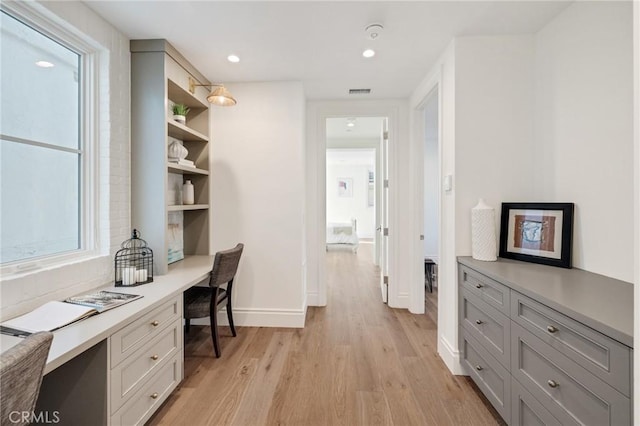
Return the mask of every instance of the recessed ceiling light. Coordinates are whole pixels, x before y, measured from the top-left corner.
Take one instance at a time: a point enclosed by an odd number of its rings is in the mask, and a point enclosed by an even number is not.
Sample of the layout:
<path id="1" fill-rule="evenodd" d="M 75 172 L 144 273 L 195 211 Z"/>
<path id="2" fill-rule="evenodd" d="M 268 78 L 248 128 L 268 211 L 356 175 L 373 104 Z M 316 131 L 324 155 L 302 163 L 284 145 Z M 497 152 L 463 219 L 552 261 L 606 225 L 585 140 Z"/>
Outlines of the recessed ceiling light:
<path id="1" fill-rule="evenodd" d="M 35 62 L 35 65 L 42 68 L 49 68 L 54 67 L 54 64 L 50 62 L 40 60 L 42 61 L 39 61 Z"/>
<path id="2" fill-rule="evenodd" d="M 241 60 L 240 59 L 237 55 L 232 54 L 227 57 L 228 61 L 233 63 L 237 63 Z"/>
<path id="3" fill-rule="evenodd" d="M 348 122 L 347 125 L 347 127 L 355 127 L 355 123 L 353 122 Z"/>
<path id="4" fill-rule="evenodd" d="M 375 55 L 375 51 L 371 49 L 367 49 L 363 51 L 362 55 L 366 58 L 370 58 L 374 56 Z"/>

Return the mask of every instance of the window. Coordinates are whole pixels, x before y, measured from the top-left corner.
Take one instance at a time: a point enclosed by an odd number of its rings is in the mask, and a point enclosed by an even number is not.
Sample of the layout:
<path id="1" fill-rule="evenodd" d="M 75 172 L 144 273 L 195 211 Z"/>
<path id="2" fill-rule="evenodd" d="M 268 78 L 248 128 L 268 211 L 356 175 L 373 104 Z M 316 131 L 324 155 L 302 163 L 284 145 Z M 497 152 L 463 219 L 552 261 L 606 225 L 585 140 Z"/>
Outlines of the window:
<path id="1" fill-rule="evenodd" d="M 88 154 L 84 128 L 87 115 L 84 109 L 86 96 L 83 84 L 85 57 L 80 51 L 2 11 L 0 40 L 1 48 L 0 155 L 0 227 L 1 235 L 0 262 L 3 268 L 8 265 L 23 265 L 61 254 L 78 253 L 87 248 L 86 216 L 89 210 L 86 200 Z"/>

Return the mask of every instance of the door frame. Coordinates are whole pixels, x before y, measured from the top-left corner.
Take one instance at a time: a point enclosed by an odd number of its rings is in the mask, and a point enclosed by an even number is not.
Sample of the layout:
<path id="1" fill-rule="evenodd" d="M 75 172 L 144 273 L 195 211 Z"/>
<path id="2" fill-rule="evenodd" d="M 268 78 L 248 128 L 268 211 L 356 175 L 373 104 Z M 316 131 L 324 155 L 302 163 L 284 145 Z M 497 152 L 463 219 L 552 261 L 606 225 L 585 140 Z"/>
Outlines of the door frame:
<path id="1" fill-rule="evenodd" d="M 305 265 L 305 276 L 308 306 L 327 306 L 327 287 L 324 257 L 326 242 L 326 122 L 327 118 L 352 117 L 386 117 L 388 120 L 390 141 L 399 141 L 400 101 L 310 101 L 307 105 L 307 150 L 306 154 L 307 174 L 306 188 L 310 195 L 307 199 L 304 224 L 307 233 Z M 389 306 L 407 308 L 407 298 L 398 294 L 397 277 L 397 231 L 398 212 L 397 187 L 397 166 L 398 150 L 397 143 L 392 143 L 389 148 L 389 187 L 390 191 L 389 206 L 389 226 L 390 230 L 389 247 Z"/>

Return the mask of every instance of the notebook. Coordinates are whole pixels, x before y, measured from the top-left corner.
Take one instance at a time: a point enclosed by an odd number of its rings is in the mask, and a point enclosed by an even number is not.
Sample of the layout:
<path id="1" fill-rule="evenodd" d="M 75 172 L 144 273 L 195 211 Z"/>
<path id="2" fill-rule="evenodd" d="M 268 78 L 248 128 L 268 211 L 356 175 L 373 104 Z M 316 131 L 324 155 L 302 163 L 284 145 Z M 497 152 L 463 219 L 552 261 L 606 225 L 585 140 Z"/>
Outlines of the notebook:
<path id="1" fill-rule="evenodd" d="M 63 301 L 54 301 L 48 302 L 28 313 L 1 323 L 3 333 L 21 336 L 40 331 L 52 331 L 88 317 L 130 302 L 143 296 L 106 291 L 101 291 L 91 294 L 71 297 Z"/>

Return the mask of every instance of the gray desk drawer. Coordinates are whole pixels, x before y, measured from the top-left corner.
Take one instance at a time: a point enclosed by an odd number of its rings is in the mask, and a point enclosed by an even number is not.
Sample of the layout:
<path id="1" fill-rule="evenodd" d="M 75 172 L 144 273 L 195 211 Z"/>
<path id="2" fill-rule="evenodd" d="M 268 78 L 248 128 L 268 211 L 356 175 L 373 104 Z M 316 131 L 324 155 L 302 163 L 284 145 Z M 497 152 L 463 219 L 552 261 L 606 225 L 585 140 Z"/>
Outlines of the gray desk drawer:
<path id="1" fill-rule="evenodd" d="M 505 421 L 509 421 L 511 408 L 510 399 L 510 392 L 511 378 L 508 371 L 498 362 L 465 330 L 463 330 L 463 358 L 462 363 L 467 372 Z"/>
<path id="2" fill-rule="evenodd" d="M 564 425 L 579 424 L 604 426 L 609 425 L 626 425 L 631 423 L 631 408 L 629 399 L 573 361 L 550 346 L 517 324 L 512 323 L 512 375 Z"/>
<path id="3" fill-rule="evenodd" d="M 166 399 L 177 386 L 182 379 L 182 352 L 180 351 L 158 371 L 154 374 L 146 384 L 119 410 L 112 416 L 110 424 L 113 426 L 125 426 L 142 425 Z"/>
<path id="4" fill-rule="evenodd" d="M 111 371 L 111 408 L 112 414 L 123 405 L 142 385 L 149 375 L 162 368 L 163 364 L 181 350 L 183 341 L 182 328 L 182 319 L 177 319 L 172 326 L 166 328 L 146 345 L 128 357 Z"/>
<path id="5" fill-rule="evenodd" d="M 463 265 L 459 265 L 459 284 L 484 301 L 508 316 L 509 314 L 509 297 L 510 289 L 502 284 Z"/>
<path id="6" fill-rule="evenodd" d="M 628 347 L 552 309 L 517 292 L 512 291 L 511 298 L 511 316 L 513 320 L 548 344 L 576 362 L 624 394 L 630 397 L 631 379 L 630 369 L 631 361 L 631 352 Z"/>
<path id="7" fill-rule="evenodd" d="M 113 368 L 137 350 L 143 346 L 166 327 L 178 319 L 182 319 L 182 296 L 180 295 L 153 310 L 115 333 L 110 337 L 111 343 L 111 368 Z"/>
<path id="8" fill-rule="evenodd" d="M 510 361 L 510 319 L 496 309 L 471 294 L 466 288 L 462 288 L 462 295 L 461 318 L 462 324 L 472 336 L 478 340 L 503 366 L 509 369 Z"/>
<path id="9" fill-rule="evenodd" d="M 511 411 L 511 426 L 561 426 L 561 423 L 538 401 L 516 380 L 512 378 L 511 389 L 512 390 L 511 397 L 512 408 Z"/>

